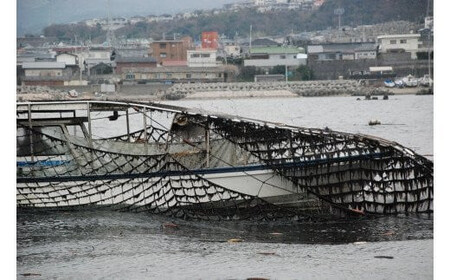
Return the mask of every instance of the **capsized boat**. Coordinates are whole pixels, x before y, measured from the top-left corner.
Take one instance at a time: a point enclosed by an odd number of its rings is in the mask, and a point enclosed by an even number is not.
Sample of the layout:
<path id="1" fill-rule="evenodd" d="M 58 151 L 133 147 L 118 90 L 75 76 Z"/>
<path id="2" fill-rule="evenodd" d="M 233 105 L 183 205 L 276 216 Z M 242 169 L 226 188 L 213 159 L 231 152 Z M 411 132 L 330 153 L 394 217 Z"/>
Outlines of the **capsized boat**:
<path id="1" fill-rule="evenodd" d="M 123 211 L 145 211 L 186 218 L 225 219 L 268 219 L 339 215 L 418 213 L 433 211 L 433 163 L 400 144 L 371 136 L 338 132 L 327 129 L 306 128 L 199 110 L 154 103 L 90 101 L 23 102 L 17 104 L 17 208 L 47 209 L 110 208 Z"/>

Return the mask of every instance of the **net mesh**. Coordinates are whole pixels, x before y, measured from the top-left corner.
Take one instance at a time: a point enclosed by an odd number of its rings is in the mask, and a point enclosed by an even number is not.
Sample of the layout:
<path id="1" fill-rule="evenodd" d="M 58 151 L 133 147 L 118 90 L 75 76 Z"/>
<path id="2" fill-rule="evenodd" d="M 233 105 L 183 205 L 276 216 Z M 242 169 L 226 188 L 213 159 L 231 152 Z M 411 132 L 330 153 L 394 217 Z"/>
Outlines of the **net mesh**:
<path id="1" fill-rule="evenodd" d="M 29 124 L 18 122 L 17 144 L 17 206 L 27 208 L 57 208 L 106 207 L 121 211 L 143 211 L 185 218 L 218 219 L 252 219 L 313 218 L 329 212 L 330 208 L 342 214 L 393 214 L 409 212 L 433 212 L 433 163 L 396 143 L 372 137 L 335 132 L 330 130 L 309 129 L 230 117 L 178 112 L 173 117 L 173 122 L 170 127 L 147 125 L 144 129 L 118 136 L 93 139 L 71 135 L 65 126 L 34 127 Z M 244 178 L 227 183 L 213 176 L 223 172 L 237 172 Z M 271 172 L 264 178 L 253 172 L 262 169 Z M 256 191 L 248 191 L 246 187 L 256 185 Z"/>

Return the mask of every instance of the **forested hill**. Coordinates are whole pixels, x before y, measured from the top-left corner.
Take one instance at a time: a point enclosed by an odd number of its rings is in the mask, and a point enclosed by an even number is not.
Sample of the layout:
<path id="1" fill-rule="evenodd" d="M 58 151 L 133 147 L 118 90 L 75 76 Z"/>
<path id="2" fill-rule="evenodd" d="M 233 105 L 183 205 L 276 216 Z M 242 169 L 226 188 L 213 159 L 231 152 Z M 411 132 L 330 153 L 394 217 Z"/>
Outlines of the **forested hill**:
<path id="1" fill-rule="evenodd" d="M 169 36 L 175 33 L 179 36 L 188 35 L 197 39 L 202 31 L 216 31 L 225 35 L 232 39 L 235 35 L 248 36 L 250 24 L 252 25 L 255 36 L 265 36 L 286 34 L 292 32 L 298 33 L 304 31 L 322 30 L 331 27 L 337 27 L 338 19 L 333 10 L 342 7 L 345 11 L 341 18 L 341 25 L 353 26 L 403 20 L 418 23 L 423 22 L 427 12 L 428 0 L 327 0 L 317 11 L 284 11 L 260 13 L 253 9 L 246 9 L 236 12 L 227 11 L 214 15 L 209 11 L 203 11 L 198 18 L 179 19 L 168 22 L 156 23 L 141 22 L 127 26 L 115 31 L 116 37 L 131 38 L 161 38 L 163 33 Z M 74 25 L 52 25 L 44 29 L 44 35 L 48 37 L 56 37 L 69 39 L 74 38 L 85 40 L 89 38 L 93 41 L 101 41 L 105 39 L 105 32 L 98 27 L 89 28 L 83 24 Z M 430 16 L 433 9 L 432 1 L 430 1 Z"/>

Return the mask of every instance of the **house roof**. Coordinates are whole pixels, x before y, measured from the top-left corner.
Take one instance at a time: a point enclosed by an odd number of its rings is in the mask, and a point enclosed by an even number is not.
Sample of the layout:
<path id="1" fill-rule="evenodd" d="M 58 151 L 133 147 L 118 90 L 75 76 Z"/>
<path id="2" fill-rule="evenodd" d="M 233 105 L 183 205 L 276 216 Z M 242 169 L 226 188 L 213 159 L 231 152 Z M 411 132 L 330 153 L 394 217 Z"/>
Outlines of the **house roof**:
<path id="1" fill-rule="evenodd" d="M 396 35 L 385 35 L 377 36 L 377 39 L 392 39 L 409 38 L 418 38 L 422 35 L 418 34 L 398 34 Z"/>
<path id="2" fill-rule="evenodd" d="M 69 55 L 69 56 L 78 57 L 78 56 L 72 53 L 66 52 L 62 52 L 58 54 L 55 56 Z"/>
<path id="3" fill-rule="evenodd" d="M 376 50 L 376 45 L 373 43 L 334 43 L 330 44 L 308 45 L 308 52 L 309 54 L 316 53 L 334 53 L 338 52 L 345 53 L 351 53 L 357 51 L 365 51 Z"/>
<path id="4" fill-rule="evenodd" d="M 181 66 L 187 66 L 187 61 L 185 60 L 166 60 L 161 63 L 163 64 L 161 65 L 170 67 Z"/>
<path id="5" fill-rule="evenodd" d="M 294 54 L 303 53 L 304 49 L 303 48 L 293 47 L 255 47 L 257 48 L 252 48 L 250 49 L 250 53 L 255 54 Z"/>
<path id="6" fill-rule="evenodd" d="M 262 38 L 260 39 L 256 39 L 252 41 L 252 46 L 259 46 L 270 47 L 276 46 L 280 45 L 276 42 L 272 40 L 266 38 Z"/>
<path id="7" fill-rule="evenodd" d="M 155 58 L 151 57 L 119 57 L 115 59 L 116 64 L 117 63 L 155 63 L 157 62 Z"/>
<path id="8" fill-rule="evenodd" d="M 227 68 L 219 66 L 217 67 L 198 67 L 178 66 L 162 66 L 158 67 L 149 67 L 141 69 L 135 72 L 146 73 L 220 73 L 225 72 Z"/>
<path id="9" fill-rule="evenodd" d="M 64 69 L 66 66 L 67 65 L 63 62 L 25 62 L 22 64 L 22 68 L 25 69 Z"/>

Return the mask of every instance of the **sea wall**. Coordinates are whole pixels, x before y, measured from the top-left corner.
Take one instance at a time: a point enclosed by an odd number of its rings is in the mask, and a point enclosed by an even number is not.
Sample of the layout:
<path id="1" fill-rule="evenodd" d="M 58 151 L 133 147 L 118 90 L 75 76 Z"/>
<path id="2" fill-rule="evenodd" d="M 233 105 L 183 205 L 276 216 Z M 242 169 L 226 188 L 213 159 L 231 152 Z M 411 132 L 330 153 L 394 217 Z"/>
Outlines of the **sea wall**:
<path id="1" fill-rule="evenodd" d="M 383 90 L 365 86 L 356 80 L 324 80 L 320 81 L 281 82 L 272 82 L 256 83 L 252 82 L 242 83 L 206 83 L 184 84 L 176 84 L 167 90 L 163 97 L 166 99 L 178 99 L 187 98 L 200 92 L 203 93 L 208 92 L 210 97 L 216 93 L 222 95 L 227 92 L 252 92 L 255 97 L 258 92 L 264 92 L 266 96 L 268 92 L 273 92 L 273 96 L 276 96 L 276 92 L 281 92 L 283 93 L 290 92 L 298 96 L 323 96 L 346 95 L 362 95 L 387 94 L 388 92 Z"/>
<path id="2" fill-rule="evenodd" d="M 356 80 L 324 80 L 320 81 L 280 82 L 269 82 L 257 83 L 253 82 L 239 83 L 200 83 L 165 85 L 160 84 L 152 85 L 121 85 L 116 88 L 116 92 L 112 93 L 100 93 L 98 87 L 93 85 L 88 86 L 66 87 L 24 86 L 17 87 L 17 100 L 29 100 L 50 99 L 59 100 L 69 98 L 74 98 L 67 93 L 71 90 L 75 90 L 78 94 L 75 98 L 103 99 L 122 99 L 145 100 L 176 100 L 185 98 L 198 99 L 230 98 L 269 97 L 316 96 L 334 96 L 338 95 L 347 96 L 354 95 L 354 96 L 377 95 L 392 94 L 385 88 L 378 88 L 366 85 Z"/>

